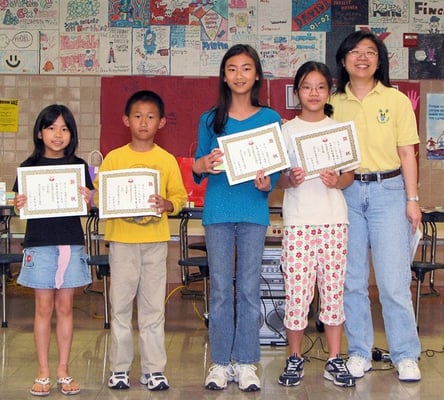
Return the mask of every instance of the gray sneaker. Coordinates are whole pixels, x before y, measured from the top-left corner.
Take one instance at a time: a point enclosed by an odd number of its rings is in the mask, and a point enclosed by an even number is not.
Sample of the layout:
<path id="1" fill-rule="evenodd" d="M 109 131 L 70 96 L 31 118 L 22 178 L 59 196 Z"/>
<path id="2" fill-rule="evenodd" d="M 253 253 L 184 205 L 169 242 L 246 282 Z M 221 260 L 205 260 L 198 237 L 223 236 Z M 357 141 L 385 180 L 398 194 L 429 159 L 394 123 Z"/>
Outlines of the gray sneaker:
<path id="1" fill-rule="evenodd" d="M 169 384 L 167 379 L 163 373 L 161 372 L 156 372 L 154 373 L 149 373 L 143 374 L 140 378 L 140 383 L 147 386 L 148 389 L 153 391 L 157 391 L 166 390 L 169 388 Z"/>
<path id="2" fill-rule="evenodd" d="M 286 366 L 281 374 L 278 379 L 278 383 L 284 386 L 295 386 L 299 385 L 304 374 L 303 365 L 304 367 L 304 359 L 297 356 L 290 356 L 286 361 Z"/>
<path id="3" fill-rule="evenodd" d="M 332 381 L 335 385 L 343 387 L 351 387 L 355 386 L 355 378 L 350 373 L 345 363 L 341 357 L 338 354 L 335 358 L 328 360 L 325 366 L 324 375 L 323 375 L 325 379 Z"/>

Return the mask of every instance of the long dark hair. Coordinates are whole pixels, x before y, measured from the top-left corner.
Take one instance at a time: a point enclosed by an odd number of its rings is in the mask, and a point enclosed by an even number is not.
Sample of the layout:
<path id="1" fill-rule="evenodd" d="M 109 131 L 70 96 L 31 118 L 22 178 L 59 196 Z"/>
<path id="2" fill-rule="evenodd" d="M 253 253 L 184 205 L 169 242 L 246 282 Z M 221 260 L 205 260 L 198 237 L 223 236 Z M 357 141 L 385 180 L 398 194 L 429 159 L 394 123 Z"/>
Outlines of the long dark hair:
<path id="1" fill-rule="evenodd" d="M 359 31 L 354 32 L 347 36 L 340 45 L 336 54 L 336 60 L 338 77 L 337 86 L 337 92 L 341 93 L 345 93 L 345 87 L 350 79 L 349 75 L 344 65 L 345 58 L 348 54 L 348 52 L 356 47 L 358 43 L 365 39 L 371 40 L 377 48 L 378 56 L 378 67 L 373 77 L 387 87 L 391 87 L 389 75 L 389 64 L 388 51 L 384 43 L 375 35 L 371 32 L 359 30 Z"/>
<path id="2" fill-rule="evenodd" d="M 293 87 L 294 93 L 298 94 L 299 92 L 300 84 L 310 72 L 316 71 L 322 74 L 326 78 L 327 83 L 330 94 L 333 86 L 333 82 L 332 75 L 329 69 L 326 64 L 320 62 L 312 61 L 308 61 L 301 65 L 296 73 L 294 80 Z M 324 114 L 330 118 L 333 114 L 333 108 L 331 104 L 325 102 L 324 109 Z"/>
<path id="3" fill-rule="evenodd" d="M 260 90 L 264 79 L 263 72 L 259 56 L 255 49 L 249 45 L 243 44 L 235 44 L 225 54 L 221 62 L 220 67 L 218 89 L 218 104 L 211 110 L 213 111 L 210 115 L 212 116 L 211 121 L 207 121 L 208 125 L 213 127 L 215 133 L 220 134 L 223 132 L 228 118 L 228 111 L 231 105 L 232 99 L 232 94 L 230 89 L 225 81 L 225 67 L 227 62 L 231 57 L 242 54 L 246 54 L 248 56 L 254 61 L 256 72 L 258 78 L 253 85 L 251 92 L 251 104 L 254 106 L 262 106 L 259 99 L 260 95 Z"/>
<path id="4" fill-rule="evenodd" d="M 68 145 L 64 150 L 64 154 L 67 159 L 71 159 L 74 157 L 78 144 L 78 133 L 75 119 L 69 108 L 64 105 L 53 104 L 44 108 L 39 114 L 35 122 L 33 132 L 34 151 L 28 159 L 31 165 L 37 163 L 44 155 L 45 149 L 45 145 L 42 138 L 39 137 L 42 130 L 52 125 L 60 115 L 62 116 L 68 129 L 70 132 L 70 141 Z"/>

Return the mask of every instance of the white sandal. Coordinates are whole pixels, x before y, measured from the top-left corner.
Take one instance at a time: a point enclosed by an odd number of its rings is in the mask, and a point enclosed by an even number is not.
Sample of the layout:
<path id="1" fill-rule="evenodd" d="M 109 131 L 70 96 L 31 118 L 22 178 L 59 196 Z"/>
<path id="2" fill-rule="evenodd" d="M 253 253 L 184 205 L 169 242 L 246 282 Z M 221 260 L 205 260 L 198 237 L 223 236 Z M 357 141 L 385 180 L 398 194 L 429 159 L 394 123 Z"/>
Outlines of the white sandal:
<path id="1" fill-rule="evenodd" d="M 48 396 L 50 393 L 51 387 L 51 383 L 50 378 L 36 378 L 32 387 L 30 391 L 32 395 L 41 397 Z M 38 391 L 34 390 L 34 384 L 42 385 L 41 386 L 42 390 Z M 48 386 L 47 390 L 44 389 Z"/>

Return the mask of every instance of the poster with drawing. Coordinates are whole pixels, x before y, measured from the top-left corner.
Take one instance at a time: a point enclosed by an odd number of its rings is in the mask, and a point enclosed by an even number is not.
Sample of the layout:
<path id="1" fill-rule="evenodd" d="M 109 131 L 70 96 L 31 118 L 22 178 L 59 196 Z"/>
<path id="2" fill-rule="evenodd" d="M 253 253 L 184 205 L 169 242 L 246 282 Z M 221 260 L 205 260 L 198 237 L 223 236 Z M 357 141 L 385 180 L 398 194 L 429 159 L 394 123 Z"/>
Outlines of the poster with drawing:
<path id="1" fill-rule="evenodd" d="M 377 23 L 409 23 L 409 0 L 370 0 L 369 3 L 369 24 L 373 25 Z"/>
<path id="2" fill-rule="evenodd" d="M 409 48 L 409 79 L 444 79 L 444 34 L 418 34 L 418 45 L 414 48 Z"/>
<path id="3" fill-rule="evenodd" d="M 50 29 L 59 29 L 59 16 L 60 0 L 53 0 L 49 1 L 0 1 L 0 23 L 2 28 L 13 30 L 29 30 Z"/>
<path id="4" fill-rule="evenodd" d="M 246 0 L 242 5 L 242 7 L 234 7 L 229 9 L 228 14 L 228 39 L 234 42 L 242 42 L 253 43 L 256 41 L 257 29 L 257 23 L 258 5 L 256 0 Z"/>
<path id="5" fill-rule="evenodd" d="M 150 18 L 150 0 L 108 0 L 108 18 L 110 27 L 127 28 L 144 28 L 149 26 Z"/>
<path id="6" fill-rule="evenodd" d="M 39 32 L 36 30 L 32 30 L 26 29 L 14 31 L 4 29 L 0 29 L 0 73 L 11 74 L 34 74 L 38 73 L 39 44 Z"/>
<path id="7" fill-rule="evenodd" d="M 99 34 L 61 34 L 60 40 L 59 73 L 70 73 L 97 74 L 99 71 L 99 50 L 100 38 Z"/>
<path id="8" fill-rule="evenodd" d="M 130 28 L 110 28 L 108 31 L 99 33 L 100 40 L 99 49 L 99 73 L 106 75 L 130 75 L 132 70 L 131 60 L 132 61 L 131 53 L 132 47 L 132 33 Z"/>
<path id="9" fill-rule="evenodd" d="M 59 27 L 60 33 L 95 33 L 105 31 L 108 29 L 108 7 L 107 2 L 78 0 L 70 0 L 66 1 L 62 1 L 60 5 L 60 22 Z"/>
<path id="10" fill-rule="evenodd" d="M 171 75 L 193 75 L 200 76 L 200 51 L 201 47 L 200 34 L 200 26 L 171 26 Z"/>
<path id="11" fill-rule="evenodd" d="M 411 32 L 430 34 L 437 34 L 444 33 L 444 0 L 428 0 L 426 1 L 410 1 L 410 19 L 409 23 Z"/>
<path id="12" fill-rule="evenodd" d="M 426 149 L 427 159 L 434 160 L 444 160 L 444 93 L 427 93 L 427 109 L 426 113 L 427 119 L 426 118 L 427 130 Z"/>
<path id="13" fill-rule="evenodd" d="M 132 68 L 132 74 L 139 75 L 170 75 L 170 26 L 151 26 L 150 28 L 144 29 L 133 29 L 132 50 L 133 57 Z"/>

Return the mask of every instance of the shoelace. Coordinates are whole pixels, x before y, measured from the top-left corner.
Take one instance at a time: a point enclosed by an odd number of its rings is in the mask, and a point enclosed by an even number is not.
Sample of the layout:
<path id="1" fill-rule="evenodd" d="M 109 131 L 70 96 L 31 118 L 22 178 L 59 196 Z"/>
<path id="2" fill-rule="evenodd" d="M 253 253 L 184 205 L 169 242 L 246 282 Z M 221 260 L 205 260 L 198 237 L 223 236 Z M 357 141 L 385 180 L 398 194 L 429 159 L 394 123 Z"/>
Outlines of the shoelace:
<path id="1" fill-rule="evenodd" d="M 302 359 L 298 359 L 297 361 L 293 361 L 289 360 L 289 361 L 287 364 L 287 373 L 295 373 L 299 372 L 298 369 L 300 366 L 302 362 Z"/>
<path id="2" fill-rule="evenodd" d="M 336 358 L 331 361 L 333 365 L 337 368 L 338 372 L 342 375 L 350 375 L 350 373 L 347 368 L 344 362 L 341 358 Z"/>

